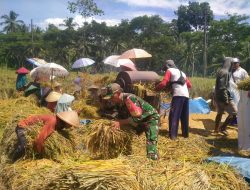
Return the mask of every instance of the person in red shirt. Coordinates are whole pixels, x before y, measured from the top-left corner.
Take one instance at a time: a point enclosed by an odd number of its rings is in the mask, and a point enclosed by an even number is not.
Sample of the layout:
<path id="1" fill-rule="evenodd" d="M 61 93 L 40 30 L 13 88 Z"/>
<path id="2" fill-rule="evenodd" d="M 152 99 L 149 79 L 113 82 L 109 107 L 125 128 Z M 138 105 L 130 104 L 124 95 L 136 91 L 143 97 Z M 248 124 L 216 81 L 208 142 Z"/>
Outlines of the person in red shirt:
<path id="1" fill-rule="evenodd" d="M 34 148 L 38 153 L 42 153 L 44 150 L 44 143 L 47 138 L 48 137 L 56 130 L 61 130 L 64 128 L 68 128 L 72 126 L 77 127 L 78 127 L 80 122 L 79 119 L 77 112 L 73 111 L 65 111 L 67 112 L 62 112 L 58 113 L 55 115 L 51 114 L 39 115 L 30 116 L 20 121 L 19 122 L 16 128 L 16 133 L 18 141 L 18 144 L 16 149 L 14 152 L 13 157 L 13 161 L 15 161 L 20 158 L 25 154 L 26 142 L 27 144 L 24 131 L 25 133 L 25 128 L 27 128 L 37 123 L 42 122 L 43 126 L 40 132 L 36 138 L 34 142 Z"/>
<path id="2" fill-rule="evenodd" d="M 172 96 L 171 107 L 169 117 L 169 135 L 172 140 L 176 139 L 177 138 L 178 130 L 179 120 L 181 120 L 181 124 L 182 134 L 183 137 L 187 138 L 189 134 L 188 128 L 189 124 L 189 93 L 188 88 L 191 88 L 191 83 L 184 73 L 177 68 L 173 60 L 166 60 L 165 67 L 162 69 L 167 70 L 163 79 L 156 87 L 156 91 L 162 90 L 169 86 L 170 86 L 172 92 L 173 98 Z"/>

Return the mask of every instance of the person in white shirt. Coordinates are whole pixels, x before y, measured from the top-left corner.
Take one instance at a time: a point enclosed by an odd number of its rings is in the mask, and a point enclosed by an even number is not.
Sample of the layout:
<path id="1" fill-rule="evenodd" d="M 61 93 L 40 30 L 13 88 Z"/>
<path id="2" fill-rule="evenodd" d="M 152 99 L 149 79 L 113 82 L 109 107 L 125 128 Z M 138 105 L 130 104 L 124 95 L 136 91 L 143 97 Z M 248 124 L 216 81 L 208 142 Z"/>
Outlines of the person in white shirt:
<path id="1" fill-rule="evenodd" d="M 231 89 L 230 91 L 233 97 L 233 100 L 236 106 L 238 105 L 240 97 L 239 96 L 239 92 L 237 88 L 237 84 L 241 81 L 249 77 L 249 76 L 246 70 L 241 67 L 240 66 L 240 60 L 237 58 L 233 58 L 232 61 L 232 76 L 230 81 Z"/>
<path id="2" fill-rule="evenodd" d="M 164 77 L 162 81 L 156 86 L 156 90 L 158 91 L 163 90 L 168 86 L 170 85 L 172 92 L 173 97 L 171 102 L 171 106 L 169 118 L 169 137 L 173 140 L 177 139 L 179 120 L 181 120 L 181 122 L 182 136 L 186 138 L 189 136 L 189 129 L 188 131 L 189 123 L 189 93 L 188 88 L 191 88 L 191 83 L 184 72 L 180 71 L 175 65 L 173 60 L 166 60 L 163 70 L 167 71 L 166 72 Z"/>

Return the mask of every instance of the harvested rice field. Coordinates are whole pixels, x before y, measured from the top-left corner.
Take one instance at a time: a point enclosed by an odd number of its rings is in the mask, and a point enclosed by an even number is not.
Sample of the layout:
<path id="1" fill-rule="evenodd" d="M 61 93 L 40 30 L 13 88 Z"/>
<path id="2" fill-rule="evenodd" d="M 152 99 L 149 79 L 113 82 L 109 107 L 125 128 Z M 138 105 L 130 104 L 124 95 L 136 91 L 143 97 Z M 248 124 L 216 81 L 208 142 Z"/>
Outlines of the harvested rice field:
<path id="1" fill-rule="evenodd" d="M 38 107 L 34 98 L 21 96 L 5 98 L 0 101 L 0 129 L 1 133 L 0 152 L 0 189 L 17 190 L 52 190 L 56 189 L 75 190 L 148 190 L 250 190 L 248 183 L 231 166 L 205 161 L 209 157 L 221 155 L 246 156 L 250 155 L 238 151 L 237 144 L 237 127 L 229 126 L 229 136 L 214 135 L 213 130 L 216 111 L 209 114 L 190 114 L 190 138 L 182 138 L 180 129 L 178 139 L 173 141 L 168 138 L 168 130 L 167 117 L 161 120 L 161 125 L 158 144 L 160 159 L 156 161 L 146 159 L 146 139 L 144 133 L 138 136 L 130 127 L 123 130 L 114 130 L 111 125 L 110 120 L 99 115 L 97 108 L 82 99 L 88 97 L 84 94 L 82 98 L 74 102 L 75 109 L 80 110 L 80 119 L 92 119 L 91 123 L 75 129 L 64 130 L 60 132 L 54 132 L 45 142 L 45 151 L 43 155 L 37 155 L 33 150 L 33 139 L 37 136 L 40 125 L 34 126 L 26 132 L 28 145 L 25 157 L 13 163 L 11 159 L 17 142 L 15 127 L 20 119 L 31 114 L 37 114 L 50 113 L 47 109 Z M 91 83 L 101 86 L 108 81 L 114 80 L 106 76 L 102 79 L 98 76 L 93 78 L 89 77 Z M 71 88 L 66 88 L 70 92 Z"/>

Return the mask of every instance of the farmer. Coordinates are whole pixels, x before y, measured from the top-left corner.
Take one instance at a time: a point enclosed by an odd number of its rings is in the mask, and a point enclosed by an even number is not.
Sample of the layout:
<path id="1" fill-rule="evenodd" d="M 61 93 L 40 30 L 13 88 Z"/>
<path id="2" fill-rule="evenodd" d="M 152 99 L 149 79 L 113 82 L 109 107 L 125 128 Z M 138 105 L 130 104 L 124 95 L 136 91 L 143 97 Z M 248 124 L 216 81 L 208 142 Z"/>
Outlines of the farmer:
<path id="1" fill-rule="evenodd" d="M 218 132 L 222 132 L 223 134 L 227 135 L 226 126 L 234 120 L 237 114 L 237 108 L 234 103 L 232 99 L 232 97 L 229 90 L 230 88 L 230 83 L 229 83 L 231 75 L 232 65 L 232 58 L 227 56 L 224 60 L 223 66 L 218 72 L 216 77 L 215 94 L 215 100 L 217 109 L 217 113 L 215 121 L 215 129 L 214 131 L 216 135 Z M 220 126 L 221 119 L 224 112 L 225 111 L 229 114 L 224 123 Z"/>
<path id="2" fill-rule="evenodd" d="M 56 107 L 58 101 L 62 95 L 63 94 L 53 91 L 51 91 L 45 99 L 47 103 L 47 108 L 52 112 L 56 111 L 55 110 L 55 106 Z"/>
<path id="3" fill-rule="evenodd" d="M 22 67 L 20 68 L 15 72 L 19 75 L 17 75 L 16 84 L 16 90 L 20 91 L 25 90 L 27 83 L 27 78 L 26 76 L 29 72 L 29 70 L 25 69 L 27 68 Z"/>
<path id="4" fill-rule="evenodd" d="M 54 89 L 54 91 L 59 93 L 63 93 L 63 91 L 61 83 L 59 83 L 55 81 L 53 85 Z"/>
<path id="5" fill-rule="evenodd" d="M 237 88 L 237 84 L 241 81 L 249 77 L 247 71 L 241 67 L 240 66 L 240 60 L 237 58 L 233 58 L 232 61 L 232 73 L 230 81 L 230 92 L 232 96 L 234 102 L 237 108 L 240 98 L 239 92 Z"/>
<path id="6" fill-rule="evenodd" d="M 145 131 L 146 137 L 146 145 L 147 157 L 151 159 L 156 160 L 158 159 L 158 153 L 157 149 L 158 133 L 159 128 L 158 126 L 159 118 L 160 118 L 158 113 L 151 105 L 140 98 L 133 94 L 127 93 L 123 93 L 121 88 L 119 84 L 115 83 L 112 83 L 106 87 L 107 91 L 105 96 L 104 99 L 110 99 L 111 101 L 112 102 L 121 106 L 128 109 L 130 116 L 128 119 L 122 119 L 114 122 L 114 127 L 117 129 L 124 125 L 132 125 L 138 128 L 141 130 Z"/>
<path id="7" fill-rule="evenodd" d="M 16 128 L 16 132 L 18 141 L 18 144 L 16 149 L 13 155 L 13 161 L 15 161 L 24 155 L 25 153 L 26 144 L 27 144 L 25 136 L 25 128 L 27 128 L 31 126 L 40 122 L 42 122 L 43 126 L 39 134 L 35 140 L 34 143 L 34 148 L 38 153 L 42 153 L 44 150 L 44 143 L 48 136 L 52 134 L 55 130 L 61 130 L 64 128 L 68 128 L 72 126 L 77 127 L 79 126 L 79 119 L 77 113 L 74 111 L 69 111 L 65 112 L 61 112 L 54 115 L 53 114 L 47 115 L 36 115 L 27 117 L 27 118 L 20 121 L 19 122 Z"/>
<path id="8" fill-rule="evenodd" d="M 71 95 L 64 93 L 64 95 L 63 93 L 57 102 L 55 109 L 54 113 L 55 112 L 56 113 L 68 111 L 72 111 L 71 106 L 72 103 L 75 99 L 75 97 Z"/>
<path id="9" fill-rule="evenodd" d="M 170 111 L 169 118 L 169 135 L 170 139 L 174 140 L 176 139 L 178 134 L 178 130 L 179 120 L 181 120 L 181 122 L 182 136 L 186 138 L 189 136 L 189 129 L 188 131 L 189 123 L 189 93 L 188 88 L 191 88 L 191 83 L 184 73 L 177 68 L 173 60 L 166 60 L 166 62 L 163 68 L 166 72 L 164 77 L 162 81 L 155 87 L 157 91 L 165 89 L 168 87 L 172 92 L 173 96 L 172 98 Z"/>

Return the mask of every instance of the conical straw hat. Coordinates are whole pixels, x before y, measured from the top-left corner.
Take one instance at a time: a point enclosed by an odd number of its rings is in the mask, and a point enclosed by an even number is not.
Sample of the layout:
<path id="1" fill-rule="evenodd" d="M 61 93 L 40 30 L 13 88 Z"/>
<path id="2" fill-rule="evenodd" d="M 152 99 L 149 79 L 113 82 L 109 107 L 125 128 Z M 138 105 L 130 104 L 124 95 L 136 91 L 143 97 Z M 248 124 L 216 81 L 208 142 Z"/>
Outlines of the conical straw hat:
<path id="1" fill-rule="evenodd" d="M 49 93 L 49 95 L 44 99 L 48 102 L 55 102 L 59 100 L 62 95 L 63 94 L 53 91 Z"/>
<path id="2" fill-rule="evenodd" d="M 80 123 L 80 121 L 78 115 L 76 111 L 67 111 L 63 112 L 60 112 L 56 114 L 60 119 L 66 123 L 71 125 L 75 127 L 79 127 Z"/>

